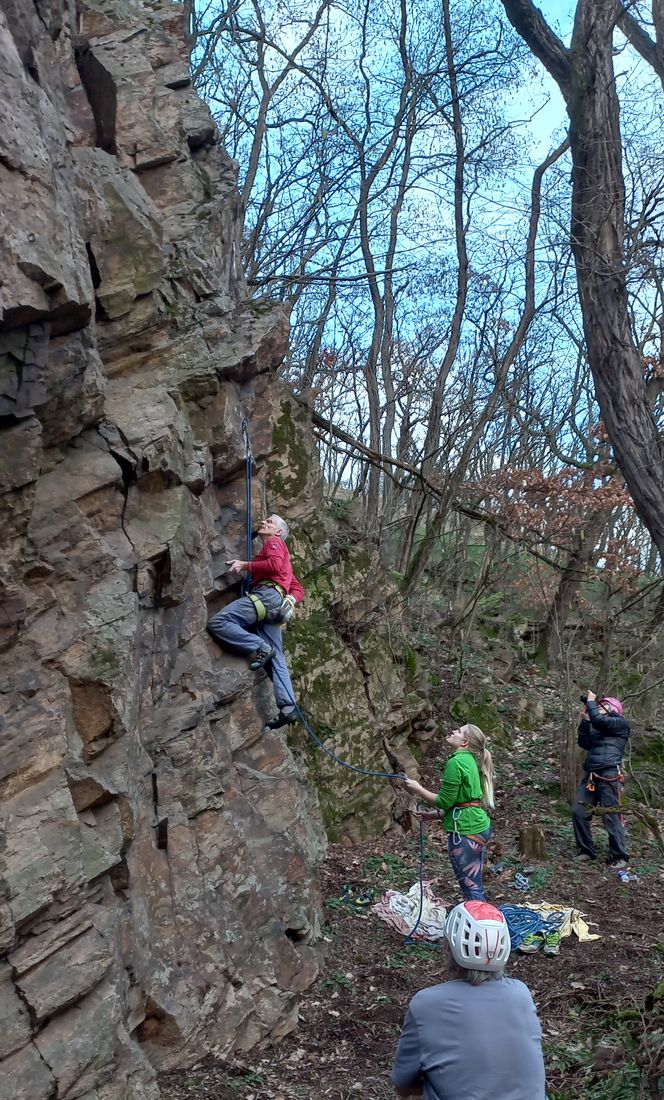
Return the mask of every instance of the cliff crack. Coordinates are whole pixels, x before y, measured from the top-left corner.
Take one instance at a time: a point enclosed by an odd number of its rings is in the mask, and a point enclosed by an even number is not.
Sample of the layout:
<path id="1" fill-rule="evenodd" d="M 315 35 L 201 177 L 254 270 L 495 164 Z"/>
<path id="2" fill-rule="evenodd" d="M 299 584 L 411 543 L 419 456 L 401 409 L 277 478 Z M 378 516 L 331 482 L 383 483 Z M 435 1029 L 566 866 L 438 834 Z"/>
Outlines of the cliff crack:
<path id="1" fill-rule="evenodd" d="M 116 135 L 117 91 L 114 79 L 88 46 L 75 52 L 75 59 L 79 74 L 95 119 L 97 147 L 112 155 L 117 155 Z"/>
<path id="2" fill-rule="evenodd" d="M 334 607 L 330 616 L 330 624 L 341 641 L 344 647 L 351 655 L 361 675 L 363 687 L 370 713 L 374 716 L 376 712 L 369 688 L 370 675 L 364 655 L 357 639 L 351 631 L 349 624 L 342 622 L 334 613 Z"/>
<path id="3" fill-rule="evenodd" d="M 130 489 L 137 480 L 138 457 L 132 449 L 124 434 L 118 426 L 109 422 L 102 422 L 98 428 L 99 433 L 106 442 L 109 453 L 117 463 L 122 473 L 122 482 L 123 504 L 120 521 L 123 532 L 133 549 L 133 542 L 125 526 L 125 519 Z"/>
<path id="4" fill-rule="evenodd" d="M 159 811 L 159 800 L 157 774 L 154 770 L 151 774 L 153 808 L 155 817 L 155 834 L 156 846 L 158 850 L 168 851 L 168 817 L 161 818 Z"/>

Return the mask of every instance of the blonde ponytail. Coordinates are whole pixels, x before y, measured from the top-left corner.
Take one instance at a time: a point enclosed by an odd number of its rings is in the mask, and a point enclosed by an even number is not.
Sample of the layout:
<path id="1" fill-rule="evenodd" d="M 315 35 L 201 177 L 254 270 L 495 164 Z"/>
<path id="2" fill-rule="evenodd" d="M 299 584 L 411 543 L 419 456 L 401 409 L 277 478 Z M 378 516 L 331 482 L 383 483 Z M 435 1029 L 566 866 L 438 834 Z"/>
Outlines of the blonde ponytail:
<path id="1" fill-rule="evenodd" d="M 469 749 L 478 759 L 478 765 L 485 804 L 488 809 L 494 809 L 494 772 L 492 756 L 486 745 L 486 737 L 480 728 L 472 724 L 468 724 L 460 728 L 468 742 Z"/>

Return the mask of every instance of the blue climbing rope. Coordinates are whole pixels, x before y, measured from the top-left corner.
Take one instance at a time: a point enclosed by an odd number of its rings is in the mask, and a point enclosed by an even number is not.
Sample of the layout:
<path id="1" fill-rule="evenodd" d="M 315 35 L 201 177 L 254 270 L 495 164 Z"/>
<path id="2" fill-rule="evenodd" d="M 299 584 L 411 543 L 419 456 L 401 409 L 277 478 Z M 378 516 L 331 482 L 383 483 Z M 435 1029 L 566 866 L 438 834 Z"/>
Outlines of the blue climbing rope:
<path id="1" fill-rule="evenodd" d="M 420 897 L 418 914 L 415 923 L 402 941 L 402 946 L 409 946 L 414 945 L 415 941 L 414 937 L 422 919 L 424 895 L 424 871 L 425 849 L 425 843 L 423 821 L 419 820 L 419 875 Z"/>
<path id="2" fill-rule="evenodd" d="M 365 769 L 343 760 L 328 748 L 315 734 L 296 700 L 292 696 L 278 671 L 272 668 L 269 674 L 279 681 L 290 703 L 298 715 L 310 740 L 324 753 L 342 767 L 364 776 L 402 781 L 405 777 L 401 774 Z M 250 561 L 252 556 L 252 489 L 253 459 L 248 420 L 245 416 L 242 422 L 242 431 L 245 447 L 246 519 L 247 551 L 247 560 Z M 419 877 L 420 893 L 419 912 L 414 926 L 402 941 L 403 946 L 411 946 L 415 942 L 413 938 L 422 918 L 424 895 L 424 858 L 425 848 L 423 822 L 419 822 Z M 250 578 L 246 575 L 242 583 L 243 596 L 250 585 Z M 432 947 L 441 947 L 437 944 L 431 944 Z M 269 640 L 262 635 L 268 644 Z"/>
<path id="3" fill-rule="evenodd" d="M 248 418 L 244 417 L 241 427 L 245 448 L 245 484 L 246 506 L 246 560 L 250 562 L 252 555 L 252 531 L 253 527 L 252 504 L 252 494 L 253 458 L 250 439 Z M 241 587 L 241 592 L 244 596 L 250 585 L 250 575 L 245 575 L 242 580 Z"/>
<path id="4" fill-rule="evenodd" d="M 340 765 L 364 776 L 402 780 L 406 778 L 401 774 L 367 770 L 349 763 L 343 760 L 326 747 L 314 733 L 295 699 L 291 697 L 283 680 L 274 669 L 271 674 L 276 676 L 294 708 L 298 714 L 309 737 L 323 752 Z M 425 843 L 423 822 L 419 820 L 419 881 L 420 893 L 418 914 L 414 925 L 402 940 L 402 947 L 414 946 L 417 942 L 414 937 L 421 922 L 423 912 L 424 892 Z M 424 945 L 436 949 L 441 949 L 441 944 L 425 941 Z"/>
<path id="5" fill-rule="evenodd" d="M 542 931 L 550 931 L 557 930 L 563 915 L 554 913 L 545 918 L 538 913 L 521 906 L 506 905 L 499 907 L 508 925 L 512 949 L 516 949 L 522 942 L 526 935 Z"/>
<path id="6" fill-rule="evenodd" d="M 342 766 L 356 773 L 369 777 L 393 779 L 403 781 L 406 777 L 402 774 L 368 770 L 352 764 L 340 758 L 321 741 L 313 731 L 296 700 L 291 696 L 283 679 L 273 667 L 269 674 L 277 679 L 281 685 L 288 700 L 298 715 L 310 739 L 329 757 Z M 264 639 L 269 643 L 270 639 Z"/>

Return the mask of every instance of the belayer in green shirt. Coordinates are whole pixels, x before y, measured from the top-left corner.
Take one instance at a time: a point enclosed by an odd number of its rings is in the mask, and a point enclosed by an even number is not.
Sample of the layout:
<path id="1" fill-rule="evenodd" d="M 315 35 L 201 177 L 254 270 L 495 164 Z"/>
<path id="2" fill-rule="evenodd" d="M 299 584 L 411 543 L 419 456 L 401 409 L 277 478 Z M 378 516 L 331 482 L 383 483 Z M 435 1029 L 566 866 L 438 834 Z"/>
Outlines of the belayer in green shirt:
<path id="1" fill-rule="evenodd" d="M 405 785 L 410 792 L 437 809 L 430 811 L 416 811 L 415 816 L 422 820 L 441 819 L 448 834 L 448 851 L 453 870 L 465 899 L 486 900 L 482 880 L 487 843 L 492 834 L 491 822 L 485 808 L 493 809 L 493 764 L 484 733 L 476 725 L 468 724 L 450 732 L 445 741 L 454 750 L 446 764 L 438 794 L 425 789 L 416 780 L 404 779 Z"/>

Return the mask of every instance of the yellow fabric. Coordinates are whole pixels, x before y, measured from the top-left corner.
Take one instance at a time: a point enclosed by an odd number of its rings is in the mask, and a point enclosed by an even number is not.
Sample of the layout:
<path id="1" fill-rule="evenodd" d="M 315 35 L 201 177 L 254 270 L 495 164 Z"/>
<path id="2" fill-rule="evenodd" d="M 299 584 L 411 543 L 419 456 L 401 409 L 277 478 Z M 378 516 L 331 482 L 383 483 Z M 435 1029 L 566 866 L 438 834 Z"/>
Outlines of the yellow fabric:
<path id="1" fill-rule="evenodd" d="M 524 907 L 540 914 L 545 918 L 550 913 L 564 913 L 564 918 L 558 930 L 561 938 L 568 937 L 573 930 L 580 942 L 584 942 L 599 939 L 601 935 L 589 932 L 589 926 L 578 909 L 544 902 L 539 904 L 525 903 Z"/>

